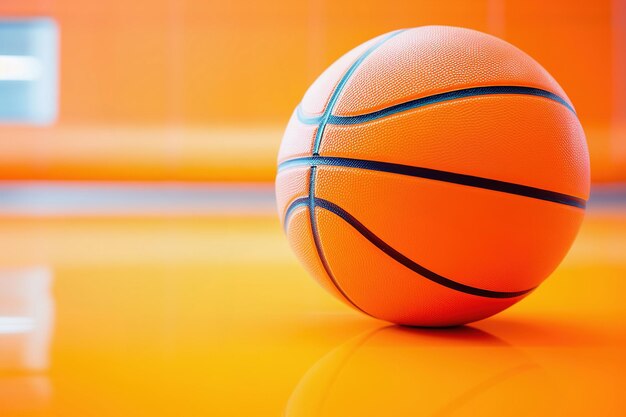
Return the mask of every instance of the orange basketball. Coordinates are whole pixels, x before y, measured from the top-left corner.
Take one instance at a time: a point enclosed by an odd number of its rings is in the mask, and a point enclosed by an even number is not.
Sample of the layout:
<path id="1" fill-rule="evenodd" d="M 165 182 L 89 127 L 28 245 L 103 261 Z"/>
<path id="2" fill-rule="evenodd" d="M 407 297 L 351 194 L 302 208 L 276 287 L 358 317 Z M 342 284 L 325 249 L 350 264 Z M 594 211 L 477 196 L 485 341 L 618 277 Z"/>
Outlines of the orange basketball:
<path id="1" fill-rule="evenodd" d="M 360 45 L 336 61 L 310 87 L 288 123 L 279 154 L 276 187 L 278 208 L 288 239 L 298 258 L 323 287 L 348 304 L 372 316 L 397 323 L 424 326 L 458 325 L 488 317 L 516 303 L 536 288 L 559 264 L 573 241 L 583 217 L 589 190 L 589 161 L 584 134 L 570 99 L 545 69 L 519 49 L 493 36 L 462 28 L 431 26 L 391 32 Z"/>

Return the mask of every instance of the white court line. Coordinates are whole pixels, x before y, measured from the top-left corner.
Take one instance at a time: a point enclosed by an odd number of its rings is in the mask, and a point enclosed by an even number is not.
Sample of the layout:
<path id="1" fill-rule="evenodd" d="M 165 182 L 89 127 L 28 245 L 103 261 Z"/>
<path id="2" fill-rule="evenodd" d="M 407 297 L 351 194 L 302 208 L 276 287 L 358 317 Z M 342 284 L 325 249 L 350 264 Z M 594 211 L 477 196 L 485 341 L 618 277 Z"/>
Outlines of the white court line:
<path id="1" fill-rule="evenodd" d="M 0 316 L 0 334 L 6 334 L 27 333 L 33 330 L 35 326 L 33 318 L 27 317 L 6 317 Z"/>
<path id="2" fill-rule="evenodd" d="M 40 60 L 34 56 L 18 55 L 0 55 L 0 80 L 5 81 L 33 81 L 39 79 L 42 74 L 42 66 Z"/>
<path id="3" fill-rule="evenodd" d="M 41 215 L 45 216 L 84 215 L 173 214 L 183 214 L 272 215 L 276 213 L 273 184 L 210 184 L 166 183 L 116 183 L 66 182 L 0 182 L 0 215 Z"/>

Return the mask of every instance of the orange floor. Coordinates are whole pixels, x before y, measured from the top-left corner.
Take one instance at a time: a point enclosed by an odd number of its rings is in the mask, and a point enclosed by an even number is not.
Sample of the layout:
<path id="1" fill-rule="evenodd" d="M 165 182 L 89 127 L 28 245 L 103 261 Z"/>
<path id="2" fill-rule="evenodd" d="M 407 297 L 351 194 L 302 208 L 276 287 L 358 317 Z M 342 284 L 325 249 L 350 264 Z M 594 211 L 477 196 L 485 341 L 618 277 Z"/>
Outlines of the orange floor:
<path id="1" fill-rule="evenodd" d="M 0 217 L 0 416 L 14 416 L 288 416 L 536 416 L 625 416 L 624 376 L 626 372 L 626 212 L 592 209 L 573 249 L 558 271 L 535 293 L 503 314 L 469 326 L 445 330 L 422 330 L 396 327 L 358 314 L 323 292 L 294 260 L 274 216 L 225 217 L 155 216 L 149 217 Z"/>

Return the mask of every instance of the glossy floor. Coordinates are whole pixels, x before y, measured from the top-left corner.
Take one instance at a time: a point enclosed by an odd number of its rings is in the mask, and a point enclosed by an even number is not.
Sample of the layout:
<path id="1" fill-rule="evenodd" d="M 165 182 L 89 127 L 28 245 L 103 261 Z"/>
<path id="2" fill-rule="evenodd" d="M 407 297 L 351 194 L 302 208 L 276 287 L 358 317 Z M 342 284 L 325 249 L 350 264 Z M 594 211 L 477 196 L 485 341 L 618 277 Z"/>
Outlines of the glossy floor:
<path id="1" fill-rule="evenodd" d="M 331 298 L 310 279 L 292 256 L 274 216 L 220 216 L 14 217 L 0 218 L 0 416 L 12 416 L 351 416 L 626 415 L 623 378 L 626 374 L 626 214 L 610 210 L 591 210 L 575 246 L 559 270 L 526 300 L 494 318 L 456 329 L 432 330 L 402 328 L 362 316 Z"/>

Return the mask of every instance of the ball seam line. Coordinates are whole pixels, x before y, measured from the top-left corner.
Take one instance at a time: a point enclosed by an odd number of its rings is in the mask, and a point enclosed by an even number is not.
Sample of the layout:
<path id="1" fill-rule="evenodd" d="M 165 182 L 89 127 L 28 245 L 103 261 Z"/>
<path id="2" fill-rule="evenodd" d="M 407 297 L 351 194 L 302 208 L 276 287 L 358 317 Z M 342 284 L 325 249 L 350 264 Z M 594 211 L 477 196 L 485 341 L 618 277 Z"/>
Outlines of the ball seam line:
<path id="1" fill-rule="evenodd" d="M 577 115 L 573 107 L 564 99 L 558 95 L 543 89 L 520 86 L 482 86 L 450 91 L 433 95 L 423 97 L 387 107 L 373 112 L 358 115 L 344 116 L 330 114 L 327 116 L 309 116 L 302 111 L 301 104 L 297 106 L 296 113 L 299 121 L 304 124 L 319 124 L 322 119 L 326 117 L 325 124 L 338 125 L 352 125 L 365 123 L 418 108 L 434 104 L 467 98 L 494 95 L 522 95 L 540 97 L 548 99 L 559 103 L 564 106 L 576 116 Z M 316 151 L 320 148 L 317 146 Z"/>
<path id="2" fill-rule="evenodd" d="M 314 244 L 323 268 L 333 285 L 346 300 L 356 308 L 367 314 L 364 310 L 357 305 L 346 293 L 338 283 L 331 271 L 326 258 L 323 253 L 317 225 L 317 220 L 315 214 L 315 210 L 318 200 L 314 196 L 316 167 L 311 167 L 310 176 L 310 187 L 308 201 L 308 207 Z"/>
<path id="3" fill-rule="evenodd" d="M 312 198 L 307 197 L 295 200 L 286 211 L 284 223 L 285 228 L 287 228 L 291 215 L 297 207 L 305 206 L 322 208 L 338 216 L 351 226 L 371 243 L 387 255 L 399 263 L 421 276 L 431 281 L 440 285 L 466 294 L 488 298 L 513 298 L 521 296 L 533 291 L 535 287 L 519 291 L 495 291 L 467 285 L 442 276 L 407 257 L 392 247 L 375 234 L 362 223 L 348 212 L 337 205 L 327 200 L 319 198 Z M 341 288 L 336 284 L 335 280 L 331 278 L 336 287 L 347 300 L 352 302 Z M 321 262 L 326 269 L 327 266 L 325 261 Z M 313 199 L 313 203 L 309 202 Z"/>
<path id="4" fill-rule="evenodd" d="M 328 156 L 312 156 L 291 159 L 280 163 L 278 167 L 278 172 L 291 168 L 302 166 L 330 166 L 363 169 L 378 172 L 383 172 L 462 185 L 531 198 L 583 209 L 586 209 L 586 200 L 566 194 L 540 188 L 482 177 L 422 167 L 378 161 Z"/>
<path id="5" fill-rule="evenodd" d="M 318 156 L 319 149 L 327 121 L 331 114 L 343 88 L 358 66 L 375 50 L 388 40 L 405 31 L 403 30 L 398 30 L 385 35 L 371 46 L 356 59 L 342 76 L 332 92 L 322 116 L 317 127 L 312 152 L 312 156 Z M 309 214 L 311 230 L 313 236 L 315 248 L 323 267 L 329 278 L 335 287 L 349 303 L 359 310 L 366 314 L 370 315 L 369 313 L 357 305 L 343 290 L 333 275 L 325 257 L 321 243 L 321 239 L 317 230 L 315 209 L 316 205 L 315 192 L 316 166 L 311 165 L 309 181 Z"/>
<path id="6" fill-rule="evenodd" d="M 342 77 L 333 91 L 330 97 L 323 114 L 319 119 L 317 124 L 319 124 L 316 134 L 313 150 L 313 155 L 318 155 L 320 145 L 328 119 L 332 116 L 332 112 L 343 89 L 343 88 L 350 78 L 351 76 L 365 59 L 375 50 L 387 41 L 392 38 L 405 31 L 403 30 L 399 30 L 390 33 L 371 46 L 353 62 L 346 72 Z"/>

